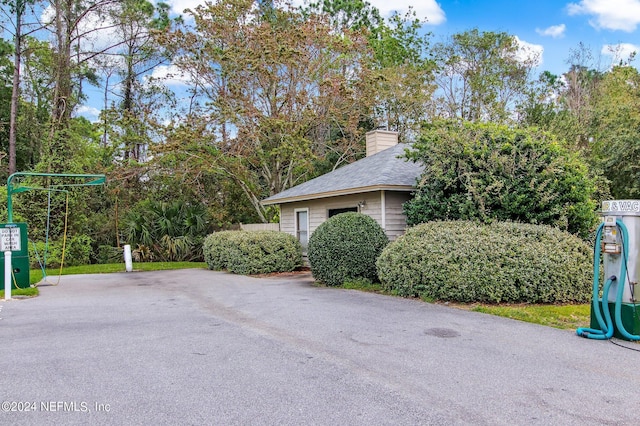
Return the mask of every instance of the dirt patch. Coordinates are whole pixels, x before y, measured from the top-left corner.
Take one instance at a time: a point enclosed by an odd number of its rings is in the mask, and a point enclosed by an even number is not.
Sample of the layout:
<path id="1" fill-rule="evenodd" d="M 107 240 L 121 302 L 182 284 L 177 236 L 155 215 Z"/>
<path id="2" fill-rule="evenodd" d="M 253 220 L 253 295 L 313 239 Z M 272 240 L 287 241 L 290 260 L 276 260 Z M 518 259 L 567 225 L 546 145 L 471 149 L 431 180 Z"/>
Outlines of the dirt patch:
<path id="1" fill-rule="evenodd" d="M 263 278 L 280 278 L 297 277 L 301 277 L 310 276 L 311 274 L 310 268 L 307 267 L 303 268 L 288 272 L 276 272 L 263 274 L 259 274 L 251 275 L 252 277 Z"/>

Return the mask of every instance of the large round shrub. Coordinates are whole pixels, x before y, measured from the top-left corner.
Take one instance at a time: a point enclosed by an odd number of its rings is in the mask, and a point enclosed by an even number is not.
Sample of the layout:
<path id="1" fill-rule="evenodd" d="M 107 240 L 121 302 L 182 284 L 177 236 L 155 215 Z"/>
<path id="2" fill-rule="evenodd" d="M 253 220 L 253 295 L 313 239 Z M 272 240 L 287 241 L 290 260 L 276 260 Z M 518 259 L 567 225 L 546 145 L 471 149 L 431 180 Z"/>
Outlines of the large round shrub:
<path id="1" fill-rule="evenodd" d="M 205 239 L 203 245 L 203 253 L 204 259 L 209 269 L 214 270 L 227 270 L 230 257 L 231 256 L 232 244 L 231 244 L 233 233 L 238 231 L 221 231 L 208 235 Z"/>
<path id="2" fill-rule="evenodd" d="M 446 123 L 432 125 L 425 128 L 419 141 L 415 143 L 409 157 L 425 164 L 425 169 L 413 199 L 403 206 L 410 226 L 436 220 L 478 220 L 487 224 L 494 220 L 551 225 L 586 238 L 596 222 L 596 205 L 592 198 L 595 190 L 595 183 L 589 176 L 587 164 L 553 135 L 534 128 L 516 128 L 490 123 Z"/>
<path id="3" fill-rule="evenodd" d="M 389 241 L 383 230 L 375 220 L 363 214 L 350 212 L 337 215 L 329 219 L 320 225 L 310 237 L 308 247 L 308 257 L 313 277 L 324 284 L 334 286 L 342 285 L 345 281 L 354 278 L 364 278 L 372 280 L 377 280 L 375 261 Z"/>
<path id="4" fill-rule="evenodd" d="M 226 270 L 233 273 L 242 274 L 254 274 L 292 271 L 298 267 L 302 266 L 302 249 L 300 243 L 292 236 L 283 232 L 271 231 L 225 231 L 212 234 L 206 237 L 203 247 L 204 257 L 209 269 L 216 270 Z"/>
<path id="5" fill-rule="evenodd" d="M 592 248 L 581 239 L 566 232 L 547 226 L 501 222 L 484 225 L 468 221 L 449 221 L 445 222 L 429 222 L 409 229 L 406 234 L 387 247 L 377 261 L 378 274 L 383 287 L 404 296 L 463 302 L 508 302 L 553 303 L 587 302 L 591 298 Z"/>

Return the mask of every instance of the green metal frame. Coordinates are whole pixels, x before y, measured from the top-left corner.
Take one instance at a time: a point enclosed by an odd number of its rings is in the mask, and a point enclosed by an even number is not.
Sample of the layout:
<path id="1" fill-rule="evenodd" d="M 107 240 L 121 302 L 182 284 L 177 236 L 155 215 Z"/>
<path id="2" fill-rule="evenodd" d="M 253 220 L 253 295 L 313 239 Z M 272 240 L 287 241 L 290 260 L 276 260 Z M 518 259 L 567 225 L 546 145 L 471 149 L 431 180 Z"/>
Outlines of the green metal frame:
<path id="1" fill-rule="evenodd" d="M 7 223 L 13 223 L 13 208 L 12 195 L 18 193 L 36 189 L 47 189 L 65 187 L 88 186 L 92 186 L 103 185 L 106 181 L 106 176 L 103 174 L 67 174 L 45 173 L 18 172 L 9 176 L 7 180 L 7 204 L 8 212 Z M 41 188 L 25 186 L 13 186 L 12 183 L 13 179 L 19 176 L 47 177 L 62 178 L 84 179 L 87 181 L 82 183 L 58 184 L 52 185 L 48 188 Z"/>

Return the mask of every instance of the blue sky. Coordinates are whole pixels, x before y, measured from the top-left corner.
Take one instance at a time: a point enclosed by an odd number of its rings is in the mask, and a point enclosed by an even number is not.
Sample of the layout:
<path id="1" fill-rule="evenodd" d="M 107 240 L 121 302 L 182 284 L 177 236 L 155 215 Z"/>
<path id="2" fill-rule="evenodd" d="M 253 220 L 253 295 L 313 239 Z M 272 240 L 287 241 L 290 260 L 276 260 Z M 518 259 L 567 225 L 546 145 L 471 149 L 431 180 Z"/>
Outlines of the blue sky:
<path id="1" fill-rule="evenodd" d="M 552 0 L 519 1 L 507 0 L 444 0 L 437 2 L 429 0 L 414 3 L 421 4 L 420 8 L 427 12 L 426 6 L 436 4 L 442 12 L 442 17 L 436 14 L 436 19 L 424 26 L 434 33 L 434 41 L 438 41 L 443 37 L 476 27 L 482 31 L 503 31 L 516 36 L 523 41 L 541 48 L 543 61 L 540 68 L 558 74 L 566 71 L 568 67 L 566 62 L 571 52 L 581 42 L 592 50 L 596 60 L 600 57 L 600 67 L 607 68 L 613 59 L 608 46 L 622 46 L 621 52 L 625 59 L 632 50 L 639 50 L 640 43 L 638 27 L 640 23 L 640 0 L 578 0 L 574 1 Z"/>

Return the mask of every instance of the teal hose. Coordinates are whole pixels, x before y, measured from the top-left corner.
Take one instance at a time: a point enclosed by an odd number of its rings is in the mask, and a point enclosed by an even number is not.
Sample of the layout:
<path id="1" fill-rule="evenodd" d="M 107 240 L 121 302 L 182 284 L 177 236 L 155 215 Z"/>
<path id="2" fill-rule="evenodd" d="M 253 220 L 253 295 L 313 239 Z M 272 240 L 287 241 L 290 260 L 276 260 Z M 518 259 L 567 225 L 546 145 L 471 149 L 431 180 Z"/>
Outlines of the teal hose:
<path id="1" fill-rule="evenodd" d="M 600 308 L 598 305 L 599 295 L 599 289 L 600 267 L 601 247 L 600 242 L 604 226 L 603 222 L 598 228 L 596 233 L 594 250 L 593 269 L 593 292 L 592 299 L 593 309 L 596 319 L 601 330 L 606 330 L 605 324 L 603 320 Z M 608 308 L 603 311 L 607 312 Z"/>
<path id="2" fill-rule="evenodd" d="M 615 308 L 615 324 L 620 334 L 625 338 L 632 341 L 640 340 L 640 336 L 631 334 L 626 329 L 622 321 L 621 314 L 622 302 L 625 279 L 627 272 L 628 250 L 629 242 L 628 233 L 628 229 L 619 218 L 616 222 L 617 226 L 621 229 L 623 240 L 623 258 L 620 275 L 622 279 L 617 289 Z"/>
<path id="3" fill-rule="evenodd" d="M 596 319 L 601 318 L 598 322 L 600 329 L 584 328 L 578 328 L 576 332 L 578 336 L 599 340 L 608 340 L 613 336 L 614 330 L 613 320 L 610 313 L 606 296 L 608 293 L 611 285 L 616 278 L 615 275 L 606 281 L 603 290 L 603 298 L 600 300 L 598 296 L 598 285 L 596 282 L 594 293 L 592 308 L 596 315 Z M 601 322 L 602 319 L 601 308 L 604 313 L 605 319 Z M 599 300 L 601 302 L 602 308 L 598 304 Z"/>
<path id="4" fill-rule="evenodd" d="M 594 272 L 593 277 L 592 309 L 600 329 L 584 328 L 578 328 L 576 332 L 578 336 L 596 339 L 605 339 L 605 336 L 611 331 L 613 335 L 613 323 L 611 320 L 609 309 L 605 304 L 604 297 L 602 303 L 604 309 L 601 309 L 598 303 L 600 299 L 599 294 L 600 257 L 601 253 L 600 240 L 601 240 L 604 223 L 601 223 L 597 230 L 595 238 L 593 268 Z M 610 286 L 612 281 L 610 278 L 605 284 L 607 291 Z M 601 311 L 604 311 L 607 320 L 603 319 Z M 607 293 L 605 289 L 603 296 L 606 296 Z"/>
<path id="5" fill-rule="evenodd" d="M 622 279 L 618 279 L 614 276 L 608 278 L 603 288 L 603 296 L 601 300 L 599 298 L 599 290 L 600 258 L 601 253 L 600 244 L 604 223 L 599 226 L 596 234 L 594 250 L 594 270 L 592 308 L 600 329 L 584 328 L 578 328 L 576 332 L 578 336 L 599 340 L 608 340 L 613 336 L 614 330 L 614 326 L 608 305 L 608 295 L 610 287 L 615 279 L 618 281 L 614 311 L 615 325 L 622 336 L 629 340 L 640 340 L 640 336 L 631 334 L 626 330 L 622 321 L 621 309 L 624 290 L 624 285 L 626 281 L 628 257 L 629 243 L 628 229 L 620 219 L 616 219 L 616 225 L 620 229 L 622 236 L 622 253 L 623 259 L 619 276 Z M 601 308 L 604 313 L 604 319 L 602 315 Z M 597 304 L 600 300 L 601 307 Z"/>

